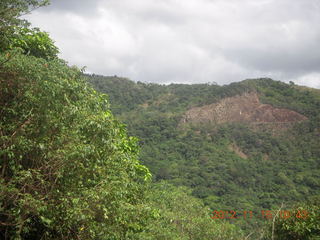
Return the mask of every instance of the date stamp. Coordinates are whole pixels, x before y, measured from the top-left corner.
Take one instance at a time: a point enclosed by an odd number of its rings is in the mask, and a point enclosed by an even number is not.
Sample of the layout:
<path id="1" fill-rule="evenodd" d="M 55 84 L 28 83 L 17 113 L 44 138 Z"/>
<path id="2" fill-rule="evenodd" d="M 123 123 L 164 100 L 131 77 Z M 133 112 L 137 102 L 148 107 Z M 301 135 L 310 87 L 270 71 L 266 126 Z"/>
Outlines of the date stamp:
<path id="1" fill-rule="evenodd" d="M 235 211 L 231 210 L 231 211 L 216 210 L 211 213 L 211 218 L 214 219 L 251 219 L 255 217 L 261 219 L 272 220 L 274 217 L 282 219 L 296 218 L 299 219 L 306 219 L 310 216 L 309 215 L 308 211 L 304 210 L 300 210 L 296 212 L 293 212 L 289 210 L 271 211 L 273 210 L 261 210 L 260 212 L 252 211 Z"/>

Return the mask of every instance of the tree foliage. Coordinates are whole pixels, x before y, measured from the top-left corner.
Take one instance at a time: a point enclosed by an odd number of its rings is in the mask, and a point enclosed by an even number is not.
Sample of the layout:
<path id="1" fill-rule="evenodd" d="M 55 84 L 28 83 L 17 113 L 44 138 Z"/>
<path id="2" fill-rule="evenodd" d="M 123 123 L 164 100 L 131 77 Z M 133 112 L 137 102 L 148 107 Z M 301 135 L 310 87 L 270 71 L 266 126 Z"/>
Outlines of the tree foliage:
<path id="1" fill-rule="evenodd" d="M 54 43 L 46 32 L 41 31 L 37 28 L 30 29 L 25 27 L 26 28 L 17 28 L 16 33 L 11 40 L 9 47 L 9 49 L 13 49 L 18 48 L 22 49 L 24 54 L 46 59 L 51 59 L 56 58 L 58 53 L 59 53 L 58 49 L 54 44 Z"/>
<path id="2" fill-rule="evenodd" d="M 130 135 L 139 136 L 141 148 L 140 160 L 153 172 L 154 181 L 166 180 L 177 186 L 186 186 L 192 189 L 193 196 L 200 198 L 213 210 L 238 211 L 252 211 L 259 212 L 263 209 L 274 210 L 283 202 L 290 206 L 298 201 L 305 201 L 310 197 L 318 195 L 320 190 L 319 172 L 320 144 L 319 140 L 320 118 L 320 98 L 319 91 L 304 88 L 269 79 L 254 79 L 223 86 L 207 84 L 173 84 L 165 86 L 153 84 L 136 83 L 125 80 L 99 76 L 89 76 L 89 81 L 97 89 L 110 95 L 111 103 L 115 103 L 119 107 L 118 115 L 127 125 Z M 226 97 L 230 97 L 251 91 L 258 92 L 261 103 L 267 103 L 276 107 L 294 110 L 308 117 L 308 121 L 297 123 L 286 131 L 278 132 L 274 135 L 268 128 L 258 130 L 248 125 L 239 123 L 186 125 L 182 129 L 179 123 L 183 115 L 189 108 L 214 103 Z M 257 226 L 256 219 L 245 221 L 240 220 L 236 222 L 249 232 Z M 260 226 L 265 222 L 258 219 Z M 149 98 L 139 98 L 148 94 Z M 127 108 L 127 99 L 131 108 Z"/>
<path id="3" fill-rule="evenodd" d="M 217 220 L 211 219 L 209 214 L 210 212 L 208 208 L 204 206 L 203 202 L 201 200 L 191 196 L 191 190 L 185 187 L 175 187 L 172 185 L 165 182 L 159 182 L 161 183 L 154 184 L 149 192 L 149 198 L 150 206 L 158 210 L 155 212 L 156 216 L 139 236 L 141 240 L 163 239 L 182 240 L 188 240 L 192 239 L 197 240 L 207 240 L 212 239 L 221 240 L 228 239 L 230 240 L 243 239 L 243 232 L 238 228 L 236 226 L 222 220 Z"/>
<path id="4" fill-rule="evenodd" d="M 19 17 L 49 2 L 37 0 L 3 0 L 0 4 L 0 229 L 0 239 L 109 239 L 243 239 L 243 232 L 235 225 L 225 222 L 215 222 L 208 216 L 211 210 L 255 210 L 259 208 L 273 208 L 283 201 L 291 204 L 297 201 L 305 201 L 311 196 L 319 194 L 319 143 L 320 97 L 319 92 L 267 79 L 248 80 L 224 86 L 213 84 L 172 84 L 167 86 L 155 84 L 135 83 L 127 79 L 94 75 L 84 75 L 76 68 L 69 68 L 64 61 L 57 58 L 58 50 L 47 33 L 36 28 L 30 29 L 28 23 Z M 284 134 L 274 135 L 266 131 L 257 131 L 244 124 L 204 125 L 189 125 L 182 129 L 178 126 L 182 115 L 189 108 L 217 102 L 221 99 L 252 91 L 258 92 L 262 102 L 294 110 L 308 117 L 308 121 L 297 124 Z M 305 239 L 314 240 L 319 237 L 319 203 L 298 205 L 293 211 L 296 216 L 302 209 L 310 212 L 310 219 L 277 220 L 271 231 L 277 239 Z M 98 90 L 109 94 L 113 111 L 127 124 L 130 135 L 139 137 L 142 150 L 139 156 L 138 140 L 128 135 L 124 126 L 111 114 L 108 97 L 95 91 L 88 85 L 87 81 Z M 167 180 L 171 184 L 163 183 L 148 184 L 151 175 L 147 167 L 139 163 L 139 158 L 152 170 L 155 181 Z M 247 231 L 258 223 L 240 221 L 236 223 Z M 252 234 L 253 240 L 258 234 Z"/>
<path id="5" fill-rule="evenodd" d="M 17 27 L 28 27 L 29 23 L 21 18 L 20 17 L 39 7 L 49 4 L 49 0 L 2 0 L 0 3 L 0 50 L 3 51 L 9 49 L 12 42 L 12 39 L 17 37 Z"/>
<path id="6" fill-rule="evenodd" d="M 316 240 L 320 238 L 320 211 L 319 196 L 310 201 L 298 204 L 291 210 L 289 211 L 290 217 L 284 218 L 278 217 L 275 222 L 274 229 L 272 229 L 273 226 L 271 225 L 268 232 L 267 239 L 273 236 L 274 240 Z"/>
<path id="7" fill-rule="evenodd" d="M 40 58 L 17 55 L 0 68 L 0 103 L 1 107 L 0 122 L 1 167 L 0 208 L 0 233 L 2 239 L 21 239 L 103 239 L 107 236 L 111 239 L 120 239 L 132 232 L 139 231 L 148 212 L 143 202 L 144 182 L 149 176 L 148 170 L 137 161 L 137 148 L 135 139 L 127 136 L 124 128 L 110 113 L 106 96 L 96 93 L 81 79 L 79 70 L 70 68 L 58 60 L 47 61 Z M 7 56 L 2 53 L 0 61 L 4 62 Z"/>

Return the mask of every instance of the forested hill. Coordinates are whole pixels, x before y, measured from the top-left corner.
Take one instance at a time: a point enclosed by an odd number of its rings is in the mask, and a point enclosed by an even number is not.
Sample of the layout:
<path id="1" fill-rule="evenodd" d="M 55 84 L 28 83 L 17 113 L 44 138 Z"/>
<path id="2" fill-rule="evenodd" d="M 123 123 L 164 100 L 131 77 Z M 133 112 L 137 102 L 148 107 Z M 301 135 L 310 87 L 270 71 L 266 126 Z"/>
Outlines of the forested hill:
<path id="1" fill-rule="evenodd" d="M 284 202 L 287 207 L 298 201 L 302 201 L 319 194 L 320 184 L 320 94 L 319 90 L 298 86 L 293 83 L 288 84 L 270 79 L 252 79 L 221 86 L 214 84 L 177 84 L 163 85 L 148 83 L 134 82 L 124 78 L 87 75 L 88 80 L 97 90 L 108 94 L 113 112 L 126 124 L 130 134 L 139 137 L 142 148 L 140 158 L 150 169 L 156 181 L 164 179 L 176 185 L 184 185 L 192 188 L 193 195 L 200 198 L 213 209 L 236 210 L 247 210 L 276 209 Z"/>

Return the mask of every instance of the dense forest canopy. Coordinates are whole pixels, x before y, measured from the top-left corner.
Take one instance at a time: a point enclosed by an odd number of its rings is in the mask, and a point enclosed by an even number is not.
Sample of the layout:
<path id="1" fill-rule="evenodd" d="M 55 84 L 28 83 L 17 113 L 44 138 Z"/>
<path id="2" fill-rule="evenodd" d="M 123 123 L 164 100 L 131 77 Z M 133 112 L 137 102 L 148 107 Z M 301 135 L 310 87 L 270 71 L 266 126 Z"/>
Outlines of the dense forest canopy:
<path id="1" fill-rule="evenodd" d="M 320 95 L 318 90 L 305 88 L 268 79 L 247 80 L 223 86 L 215 84 L 178 84 L 162 85 L 130 81 L 123 78 L 84 74 L 79 68 L 68 66 L 67 62 L 58 57 L 59 50 L 47 33 L 32 27 L 20 17 L 36 8 L 47 5 L 48 1 L 28 0 L 3 0 L 0 4 L 0 215 L 0 238 L 5 240 L 18 239 L 84 239 L 105 240 L 128 239 L 200 239 L 317 239 L 319 235 L 319 175 Z M 258 95 L 262 106 L 267 107 L 272 114 L 280 109 L 289 109 L 303 115 L 306 120 L 285 124 L 276 123 L 256 126 L 241 122 L 226 122 L 220 125 L 213 121 L 202 124 L 181 121 L 189 109 L 214 106 L 234 97 L 253 92 Z M 280 206 L 290 210 L 298 218 L 290 218 L 290 222 L 275 216 L 273 223 L 258 218 L 244 219 L 244 211 L 278 210 Z M 237 211 L 239 219 L 222 219 L 222 211 Z"/>
<path id="2" fill-rule="evenodd" d="M 117 77 L 106 77 L 95 75 L 87 75 L 88 81 L 98 90 L 108 94 L 115 113 L 126 124 L 130 134 L 139 137 L 141 148 L 140 160 L 152 171 L 154 181 L 166 180 L 175 185 L 190 187 L 194 196 L 199 198 L 212 209 L 216 209 L 244 211 L 251 210 L 257 213 L 264 209 L 278 209 L 283 202 L 287 208 L 292 207 L 296 202 L 305 201 L 319 194 L 320 184 L 319 180 L 320 172 L 319 160 L 320 152 L 319 132 L 320 128 L 320 96 L 318 90 L 301 87 L 293 83 L 288 84 L 270 79 L 253 79 L 222 86 L 215 84 L 177 84 L 163 85 L 135 82 Z M 260 106 L 269 109 L 271 113 L 284 114 L 278 122 L 266 122 L 252 123 L 227 120 L 220 124 L 212 122 L 195 123 L 191 122 L 182 124 L 185 114 L 192 109 L 207 109 L 211 106 L 228 107 L 227 112 L 238 103 L 230 101 L 234 99 L 239 102 L 244 95 L 247 97 L 259 95 Z M 290 121 L 290 114 L 303 116 L 304 121 Z M 251 228 L 247 221 L 238 223 L 246 229 Z"/>

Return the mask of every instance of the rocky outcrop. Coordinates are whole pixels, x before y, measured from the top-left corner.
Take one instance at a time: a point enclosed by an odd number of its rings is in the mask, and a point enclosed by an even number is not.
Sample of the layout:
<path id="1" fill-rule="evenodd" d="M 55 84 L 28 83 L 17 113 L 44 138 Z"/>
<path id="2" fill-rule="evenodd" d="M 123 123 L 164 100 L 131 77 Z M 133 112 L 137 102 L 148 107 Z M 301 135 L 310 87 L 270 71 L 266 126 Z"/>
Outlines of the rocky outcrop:
<path id="1" fill-rule="evenodd" d="M 292 110 L 280 108 L 276 108 L 268 104 L 262 104 L 256 92 L 252 92 L 250 93 L 246 93 L 237 96 L 225 98 L 216 103 L 199 107 L 195 107 L 188 110 L 183 116 L 180 123 L 219 123 L 233 122 L 254 123 L 292 123 L 307 120 L 306 117 Z"/>

